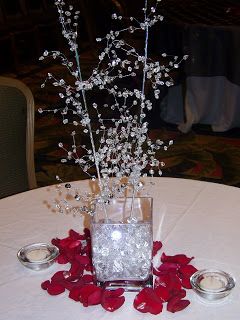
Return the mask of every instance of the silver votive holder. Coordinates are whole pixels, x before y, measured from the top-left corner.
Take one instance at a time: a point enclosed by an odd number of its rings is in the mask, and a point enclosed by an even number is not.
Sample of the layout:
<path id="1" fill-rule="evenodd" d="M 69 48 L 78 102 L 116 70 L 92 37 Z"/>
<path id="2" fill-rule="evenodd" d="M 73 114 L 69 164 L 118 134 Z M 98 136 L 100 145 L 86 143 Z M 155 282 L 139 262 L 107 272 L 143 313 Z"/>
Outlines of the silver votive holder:
<path id="1" fill-rule="evenodd" d="M 17 256 L 20 262 L 26 267 L 33 270 L 38 271 L 43 270 L 49 267 L 54 263 L 56 259 L 59 254 L 59 249 L 55 246 L 51 244 L 43 243 L 32 243 L 34 244 L 30 244 L 23 247 L 18 251 Z"/>
<path id="2" fill-rule="evenodd" d="M 227 297 L 235 286 L 235 281 L 233 277 L 229 274 L 223 271 L 214 269 L 206 269 L 195 272 L 191 277 L 190 280 L 193 289 L 199 297 L 209 302 L 214 302 Z"/>

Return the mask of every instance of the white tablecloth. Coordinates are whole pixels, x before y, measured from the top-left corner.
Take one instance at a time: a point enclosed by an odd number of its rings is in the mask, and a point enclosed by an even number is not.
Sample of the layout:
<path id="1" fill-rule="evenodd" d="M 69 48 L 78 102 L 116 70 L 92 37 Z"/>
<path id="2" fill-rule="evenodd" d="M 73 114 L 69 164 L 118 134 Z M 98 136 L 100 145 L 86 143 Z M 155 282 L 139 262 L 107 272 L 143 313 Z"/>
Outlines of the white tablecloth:
<path id="1" fill-rule="evenodd" d="M 53 200 L 58 196 L 53 187 L 49 187 L 38 189 L 13 196 L 0 200 L 0 245 L 1 251 L 0 274 L 0 320 L 58 320 L 127 319 L 148 319 L 153 318 L 185 320 L 201 320 L 207 318 L 213 320 L 238 320 L 240 312 L 240 255 L 239 251 L 240 239 L 240 189 L 227 186 L 197 181 L 169 178 L 153 178 L 154 185 L 146 183 L 146 189 L 142 195 L 151 195 L 154 199 L 154 237 L 163 242 L 163 251 L 169 255 L 184 253 L 190 256 L 195 256 L 193 263 L 197 268 L 218 268 L 229 272 L 235 277 L 237 284 L 235 289 L 225 302 L 209 305 L 201 302 L 191 289 L 187 295 L 191 302 L 190 306 L 182 312 L 172 314 L 166 311 L 158 316 L 138 313 L 132 306 L 135 293 L 125 293 L 126 301 L 122 308 L 113 313 L 109 313 L 98 306 L 84 308 L 81 304 L 69 299 L 67 292 L 58 296 L 50 296 L 40 288 L 41 282 L 49 278 L 58 270 L 65 269 L 65 266 L 55 265 L 45 271 L 37 272 L 27 269 L 20 264 L 16 256 L 18 249 L 27 244 L 35 242 L 49 242 L 54 237 L 65 237 L 70 228 L 81 231 L 84 219 L 80 217 L 73 217 L 59 214 L 53 211 Z M 88 181 L 83 181 L 78 183 L 82 190 L 88 188 Z"/>

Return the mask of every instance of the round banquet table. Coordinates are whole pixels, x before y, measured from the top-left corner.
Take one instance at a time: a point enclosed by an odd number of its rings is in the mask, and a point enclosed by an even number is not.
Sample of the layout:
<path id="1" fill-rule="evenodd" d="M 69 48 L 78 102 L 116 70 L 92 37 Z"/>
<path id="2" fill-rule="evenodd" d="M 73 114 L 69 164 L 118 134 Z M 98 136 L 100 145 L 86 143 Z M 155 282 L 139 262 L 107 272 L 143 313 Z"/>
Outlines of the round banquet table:
<path id="1" fill-rule="evenodd" d="M 187 297 L 191 302 L 190 306 L 181 312 L 173 314 L 165 310 L 158 317 L 162 319 L 168 319 L 201 320 L 207 317 L 212 320 L 239 320 L 240 306 L 239 298 L 240 294 L 239 284 L 240 280 L 240 256 L 239 252 L 240 238 L 240 189 L 228 186 L 198 181 L 170 178 L 153 178 L 151 183 L 147 178 L 143 195 L 151 195 L 154 200 L 153 219 L 154 239 L 163 241 L 163 249 L 160 251 L 170 255 L 184 253 L 195 258 L 192 263 L 199 269 L 204 268 L 218 268 L 230 273 L 236 278 L 236 287 L 227 299 L 221 302 L 209 304 L 201 302 L 192 290 L 187 290 Z M 28 269 L 21 265 L 16 256 L 17 250 L 27 244 L 37 242 L 50 242 L 53 237 L 65 237 L 71 228 L 80 232 L 85 222 L 84 217 L 60 214 L 53 210 L 53 200 L 58 197 L 55 186 L 37 189 L 19 194 L 0 200 L 0 244 L 1 252 L 0 275 L 0 319 L 17 320 L 45 320 L 55 320 L 122 319 L 148 319 L 157 317 L 153 315 L 140 313 L 131 306 L 136 293 L 125 293 L 126 301 L 122 308 L 112 313 L 105 311 L 100 305 L 86 308 L 79 303 L 68 298 L 67 292 L 57 296 L 51 296 L 41 289 L 41 282 L 48 279 L 58 270 L 66 270 L 66 266 L 55 264 L 46 270 L 37 272 Z M 89 190 L 90 186 L 88 179 L 76 183 L 81 190 Z"/>

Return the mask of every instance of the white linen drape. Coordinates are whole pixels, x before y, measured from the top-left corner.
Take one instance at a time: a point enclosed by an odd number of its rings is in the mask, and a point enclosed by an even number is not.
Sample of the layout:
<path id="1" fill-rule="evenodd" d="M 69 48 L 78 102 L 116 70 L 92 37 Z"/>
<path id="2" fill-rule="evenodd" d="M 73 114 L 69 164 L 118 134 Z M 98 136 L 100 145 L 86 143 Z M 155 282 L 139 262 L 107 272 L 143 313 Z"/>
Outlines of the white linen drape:
<path id="1" fill-rule="evenodd" d="M 213 131 L 219 132 L 228 130 L 232 128 L 240 126 L 240 86 L 232 83 L 226 78 L 222 76 L 206 77 L 198 77 L 192 76 L 186 78 L 186 92 L 184 98 L 181 85 L 170 87 L 165 102 L 165 107 L 161 114 L 162 117 L 166 122 L 178 124 L 180 131 L 187 132 L 190 130 L 192 125 L 198 123 L 211 125 Z M 186 122 L 184 122 L 184 117 L 183 110 L 185 110 Z"/>

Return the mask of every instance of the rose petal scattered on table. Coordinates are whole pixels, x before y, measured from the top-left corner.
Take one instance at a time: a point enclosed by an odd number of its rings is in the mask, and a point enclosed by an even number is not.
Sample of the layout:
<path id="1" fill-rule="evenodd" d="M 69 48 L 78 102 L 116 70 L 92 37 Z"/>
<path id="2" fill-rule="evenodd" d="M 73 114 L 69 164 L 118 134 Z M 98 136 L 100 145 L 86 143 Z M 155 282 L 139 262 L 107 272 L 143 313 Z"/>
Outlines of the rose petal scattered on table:
<path id="1" fill-rule="evenodd" d="M 114 297 L 116 298 L 110 297 L 102 300 L 101 304 L 104 309 L 110 312 L 113 312 L 118 309 L 123 305 L 125 301 L 125 297 L 123 296 L 119 296 L 121 297 Z"/>
<path id="2" fill-rule="evenodd" d="M 162 301 L 156 294 L 152 288 L 144 288 L 137 294 L 134 300 L 134 302 L 133 304 L 135 309 L 143 313 L 147 313 L 148 312 L 155 315 L 161 313 L 162 311 L 163 306 Z"/>
<path id="3" fill-rule="evenodd" d="M 51 277 L 51 281 L 54 282 L 60 282 L 64 280 L 65 280 L 65 271 L 58 271 Z"/>
<path id="4" fill-rule="evenodd" d="M 122 288 L 117 288 L 119 289 L 111 290 L 105 290 L 104 292 L 104 296 L 107 297 L 117 297 L 121 296 L 124 292 L 124 289 Z"/>
<path id="5" fill-rule="evenodd" d="M 159 272 L 165 271 L 169 272 L 170 271 L 174 271 L 174 272 L 178 270 L 179 268 L 179 264 L 175 263 L 167 262 L 163 263 L 157 268 L 158 273 Z"/>
<path id="6" fill-rule="evenodd" d="M 81 264 L 85 265 L 89 265 L 91 262 L 89 257 L 87 256 L 79 255 L 75 255 L 75 257 L 74 257 L 76 261 L 77 261 Z"/>
<path id="7" fill-rule="evenodd" d="M 41 287 L 43 290 L 47 290 L 49 285 L 50 285 L 50 281 L 48 280 L 44 281 L 41 285 Z"/>
<path id="8" fill-rule="evenodd" d="M 70 248 L 68 249 L 73 249 L 79 246 L 81 246 L 81 240 L 75 240 L 71 242 L 68 247 Z"/>
<path id="9" fill-rule="evenodd" d="M 108 311 L 112 312 L 118 309 L 123 305 L 125 301 L 125 297 L 121 295 L 124 293 L 124 289 L 120 288 L 119 289 L 113 290 L 106 290 L 103 292 L 101 304 L 104 309 Z"/>
<path id="10" fill-rule="evenodd" d="M 190 278 L 188 277 L 184 278 L 182 278 L 181 281 L 183 287 L 187 289 L 192 289 L 192 284 L 191 286 Z"/>
<path id="11" fill-rule="evenodd" d="M 85 236 L 78 233 L 72 229 L 70 229 L 69 232 L 69 237 L 74 240 L 84 240 L 85 238 Z"/>
<path id="12" fill-rule="evenodd" d="M 102 295 L 102 289 L 93 284 L 89 284 L 84 286 L 80 289 L 79 296 L 79 301 L 86 307 L 92 305 L 96 305 L 101 303 Z"/>
<path id="13" fill-rule="evenodd" d="M 174 291 L 178 291 L 181 290 L 182 285 L 180 280 L 176 273 L 170 272 L 168 274 L 164 273 L 159 275 L 155 280 L 154 288 L 155 286 L 155 288 L 161 285 L 167 288 L 170 293 L 172 293 L 173 289 Z"/>
<path id="14" fill-rule="evenodd" d="M 170 312 L 174 313 L 182 310 L 186 308 L 190 303 L 190 301 L 188 300 L 182 300 L 178 297 L 174 297 L 170 299 L 167 304 L 167 310 Z"/>
<path id="15" fill-rule="evenodd" d="M 85 238 L 90 238 L 91 237 L 90 230 L 88 228 L 84 228 L 83 233 L 84 231 Z"/>
<path id="16" fill-rule="evenodd" d="M 75 281 L 68 281 L 66 280 L 65 282 L 61 283 L 66 289 L 70 291 L 74 288 L 79 288 L 83 287 L 84 284 L 81 278 L 79 280 Z"/>
<path id="17" fill-rule="evenodd" d="M 93 275 L 89 274 L 86 274 L 82 276 L 82 280 L 84 283 L 85 284 L 93 282 L 94 278 Z"/>
<path id="18" fill-rule="evenodd" d="M 69 293 L 69 298 L 74 300 L 75 301 L 79 301 L 80 291 L 81 287 L 75 287 L 71 289 Z"/>
<path id="19" fill-rule="evenodd" d="M 125 298 L 123 295 L 125 289 L 121 288 L 114 290 L 105 290 L 93 284 L 94 278 L 92 274 L 84 274 L 84 271 L 93 272 L 93 267 L 91 259 L 91 241 L 89 229 L 84 229 L 84 234 L 81 235 L 73 230 L 69 230 L 69 237 L 62 239 L 54 238 L 51 242 L 59 248 L 60 254 L 57 261 L 62 264 L 70 263 L 70 269 L 56 272 L 50 280 L 44 281 L 41 285 L 42 289 L 47 291 L 50 295 L 57 295 L 65 291 L 65 289 L 69 290 L 69 298 L 75 301 L 80 301 L 85 307 L 93 305 L 101 304 L 105 310 L 112 312 L 118 309 L 123 305 Z M 198 270 L 188 263 L 193 259 L 183 254 L 178 254 L 173 256 L 169 256 L 164 253 L 161 256 L 161 264 L 158 268 L 153 268 L 153 272 L 156 276 L 154 284 L 154 288 L 143 288 L 136 296 L 133 303 L 135 309 L 143 313 L 160 314 L 163 308 L 163 303 L 167 303 L 167 310 L 173 313 L 184 309 L 191 303 L 187 300 L 182 300 L 186 295 L 186 291 L 182 287 L 191 289 L 190 276 Z M 161 248 L 163 244 L 159 241 L 155 241 L 153 245 L 153 257 Z"/>
<path id="20" fill-rule="evenodd" d="M 47 291 L 50 295 L 58 295 L 64 292 L 65 290 L 65 288 L 61 285 L 60 284 L 51 282 L 48 286 Z"/>
<path id="21" fill-rule="evenodd" d="M 84 270 L 84 266 L 77 261 L 78 260 L 73 260 L 71 264 L 71 267 L 69 271 L 70 275 L 70 279 L 69 280 L 71 279 L 71 281 L 77 279 L 83 275 Z"/>
<path id="22" fill-rule="evenodd" d="M 198 271 L 194 266 L 190 265 L 184 265 L 186 266 L 181 266 L 179 269 L 180 278 L 181 276 L 187 278 L 185 277 L 189 277 L 189 278 L 197 271 Z"/>
<path id="23" fill-rule="evenodd" d="M 60 264 L 64 264 L 68 263 L 68 259 L 65 254 L 61 253 L 60 254 L 57 258 L 57 262 Z"/>
<path id="24" fill-rule="evenodd" d="M 162 247 L 162 242 L 158 241 L 154 241 L 153 244 L 153 256 L 155 256 Z"/>
<path id="25" fill-rule="evenodd" d="M 154 291 L 158 297 L 163 301 L 161 302 L 165 302 L 169 300 L 170 296 L 171 296 L 169 290 L 165 287 L 160 285 L 158 286 L 154 289 Z"/>
<path id="26" fill-rule="evenodd" d="M 69 247 L 70 243 L 71 245 L 72 240 L 68 237 L 66 238 L 60 239 L 60 244 L 59 242 L 60 247 L 65 248 Z"/>
<path id="27" fill-rule="evenodd" d="M 169 256 L 164 253 L 162 253 L 161 260 L 162 263 L 168 262 L 169 263 L 174 263 L 182 265 L 185 265 L 189 263 L 194 257 L 192 257 L 190 258 L 183 254 L 178 254 L 173 256 Z"/>

